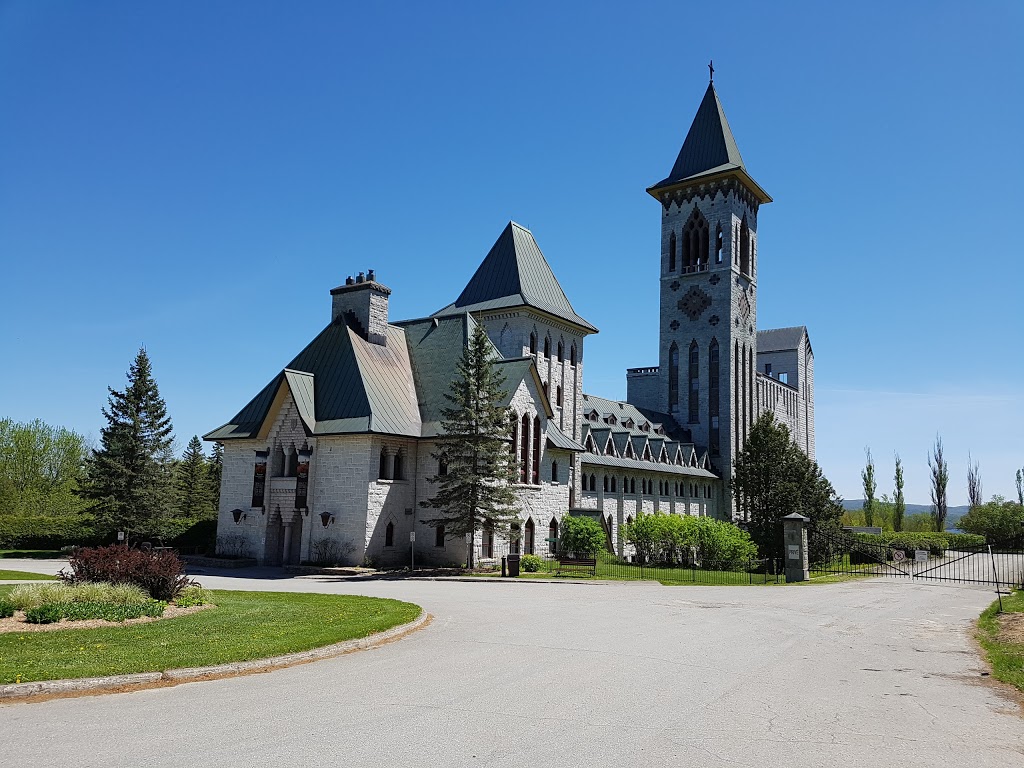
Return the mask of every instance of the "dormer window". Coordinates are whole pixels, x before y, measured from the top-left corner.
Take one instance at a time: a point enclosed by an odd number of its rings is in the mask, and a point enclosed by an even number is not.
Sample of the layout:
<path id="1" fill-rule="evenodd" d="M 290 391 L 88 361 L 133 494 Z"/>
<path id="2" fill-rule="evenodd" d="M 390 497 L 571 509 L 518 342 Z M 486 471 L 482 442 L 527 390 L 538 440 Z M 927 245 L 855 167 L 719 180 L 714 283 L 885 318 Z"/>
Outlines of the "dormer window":
<path id="1" fill-rule="evenodd" d="M 642 423 L 639 427 L 640 430 L 644 432 L 649 432 L 650 430 L 650 425 L 647 423 Z"/>
<path id="2" fill-rule="evenodd" d="M 623 421 L 623 426 L 630 429 L 634 427 L 634 423 L 632 419 L 627 417 L 628 418 Z"/>

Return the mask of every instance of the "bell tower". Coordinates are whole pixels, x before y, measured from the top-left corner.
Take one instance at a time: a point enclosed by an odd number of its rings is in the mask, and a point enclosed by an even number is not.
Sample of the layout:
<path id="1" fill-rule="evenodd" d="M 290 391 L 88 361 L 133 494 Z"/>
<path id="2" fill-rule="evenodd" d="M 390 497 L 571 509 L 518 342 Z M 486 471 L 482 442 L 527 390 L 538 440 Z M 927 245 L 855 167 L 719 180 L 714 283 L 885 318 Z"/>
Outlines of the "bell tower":
<path id="1" fill-rule="evenodd" d="M 772 199 L 748 174 L 714 86 L 710 82 L 669 175 L 647 190 L 661 205 L 660 308 L 659 368 L 634 370 L 627 375 L 631 401 L 671 415 L 690 431 L 694 444 L 707 450 L 712 464 L 725 480 L 731 477 L 733 464 L 755 419 L 757 244 L 758 207 Z"/>

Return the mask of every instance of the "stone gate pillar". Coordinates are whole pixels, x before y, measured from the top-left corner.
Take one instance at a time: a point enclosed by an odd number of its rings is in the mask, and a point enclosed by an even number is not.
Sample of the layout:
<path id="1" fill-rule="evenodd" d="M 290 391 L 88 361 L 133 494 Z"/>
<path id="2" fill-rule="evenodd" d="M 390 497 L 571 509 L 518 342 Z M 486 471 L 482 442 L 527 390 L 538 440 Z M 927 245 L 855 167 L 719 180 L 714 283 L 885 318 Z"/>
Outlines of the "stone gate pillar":
<path id="1" fill-rule="evenodd" d="M 785 573 L 787 583 L 809 580 L 809 563 L 806 525 L 811 519 L 797 513 L 793 513 L 782 518 L 784 530 L 785 564 Z"/>

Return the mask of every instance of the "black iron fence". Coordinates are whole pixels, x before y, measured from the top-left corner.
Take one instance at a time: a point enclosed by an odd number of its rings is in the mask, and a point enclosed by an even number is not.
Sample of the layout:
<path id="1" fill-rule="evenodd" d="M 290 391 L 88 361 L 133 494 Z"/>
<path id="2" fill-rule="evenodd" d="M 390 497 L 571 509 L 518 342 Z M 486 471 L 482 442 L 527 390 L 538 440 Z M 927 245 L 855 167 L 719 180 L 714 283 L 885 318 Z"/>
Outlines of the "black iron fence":
<path id="1" fill-rule="evenodd" d="M 932 542 L 928 549 L 912 549 L 906 546 L 872 542 L 846 532 L 810 528 L 808 537 L 809 569 L 812 575 L 842 575 L 848 577 L 889 577 L 943 582 L 989 584 L 996 587 L 1019 588 L 1024 584 L 1024 540 L 1019 539 L 991 544 L 950 547 Z"/>

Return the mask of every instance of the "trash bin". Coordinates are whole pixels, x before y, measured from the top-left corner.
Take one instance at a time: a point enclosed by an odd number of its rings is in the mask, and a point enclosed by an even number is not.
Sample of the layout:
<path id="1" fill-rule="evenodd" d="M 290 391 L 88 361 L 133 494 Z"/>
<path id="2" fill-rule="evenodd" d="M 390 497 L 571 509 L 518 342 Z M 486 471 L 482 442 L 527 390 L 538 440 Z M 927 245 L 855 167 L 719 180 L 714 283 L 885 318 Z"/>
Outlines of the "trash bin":
<path id="1" fill-rule="evenodd" d="M 518 577 L 520 574 L 520 554 L 507 554 L 508 577 Z"/>

